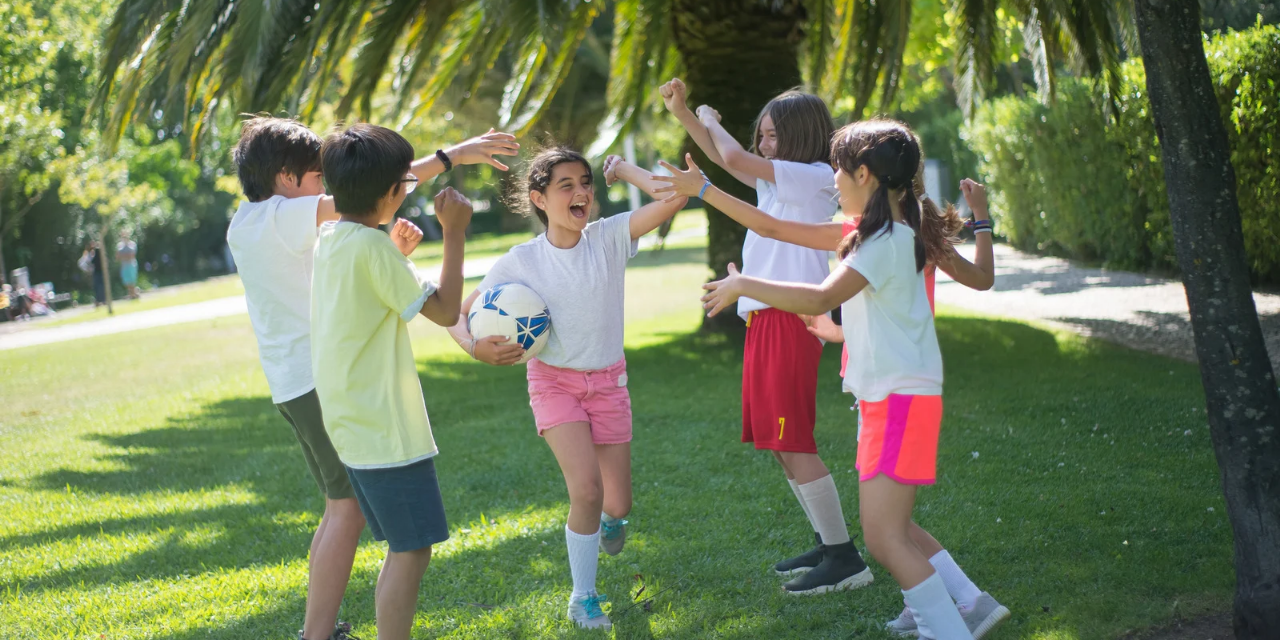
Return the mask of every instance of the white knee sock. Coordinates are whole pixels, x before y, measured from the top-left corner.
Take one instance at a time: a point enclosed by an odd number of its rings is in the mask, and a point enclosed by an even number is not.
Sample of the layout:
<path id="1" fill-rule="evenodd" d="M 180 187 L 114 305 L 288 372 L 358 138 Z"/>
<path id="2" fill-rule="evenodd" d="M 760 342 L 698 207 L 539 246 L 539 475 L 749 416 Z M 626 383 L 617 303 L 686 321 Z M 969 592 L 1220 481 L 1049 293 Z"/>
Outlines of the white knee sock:
<path id="1" fill-rule="evenodd" d="M 835 545 L 847 543 L 850 539 L 844 519 L 838 493 L 832 478 L 829 474 L 812 482 L 797 486 L 808 509 L 811 521 L 815 529 L 820 534 L 824 545 Z"/>
<path id="2" fill-rule="evenodd" d="M 955 562 L 945 549 L 932 556 L 929 561 L 943 581 L 949 594 L 961 609 L 966 611 L 972 608 L 981 594 L 981 590 L 973 583 Z"/>
<path id="3" fill-rule="evenodd" d="M 796 480 L 789 478 L 787 478 L 788 483 L 804 512 L 808 521 L 814 529 L 817 533 L 817 527 L 814 523 L 812 515 Z"/>
<path id="4" fill-rule="evenodd" d="M 909 590 L 903 590 L 904 600 L 914 613 L 920 637 L 927 640 L 972 640 L 972 636 L 969 632 L 954 603 L 947 593 L 945 584 L 939 575 L 935 573 L 927 579 Z"/>
<path id="5" fill-rule="evenodd" d="M 569 529 L 566 524 L 565 533 L 573 585 L 573 598 L 579 598 L 595 590 L 596 577 L 598 565 L 599 543 L 599 530 L 592 534 L 585 535 L 576 533 Z"/>

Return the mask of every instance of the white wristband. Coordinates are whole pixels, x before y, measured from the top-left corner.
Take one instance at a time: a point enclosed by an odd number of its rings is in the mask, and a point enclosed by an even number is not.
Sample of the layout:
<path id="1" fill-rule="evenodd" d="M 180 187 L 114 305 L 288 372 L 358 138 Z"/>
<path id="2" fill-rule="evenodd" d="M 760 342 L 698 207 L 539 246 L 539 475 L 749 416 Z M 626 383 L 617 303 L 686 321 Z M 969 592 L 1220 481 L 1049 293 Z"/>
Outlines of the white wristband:
<path id="1" fill-rule="evenodd" d="M 973 232 L 975 235 L 981 233 L 992 233 L 993 230 L 990 228 L 978 228 L 980 229 L 975 229 Z"/>
<path id="2" fill-rule="evenodd" d="M 475 352 L 477 342 L 474 338 L 470 341 L 470 345 L 468 349 L 468 352 L 471 358 L 474 360 L 476 359 Z"/>

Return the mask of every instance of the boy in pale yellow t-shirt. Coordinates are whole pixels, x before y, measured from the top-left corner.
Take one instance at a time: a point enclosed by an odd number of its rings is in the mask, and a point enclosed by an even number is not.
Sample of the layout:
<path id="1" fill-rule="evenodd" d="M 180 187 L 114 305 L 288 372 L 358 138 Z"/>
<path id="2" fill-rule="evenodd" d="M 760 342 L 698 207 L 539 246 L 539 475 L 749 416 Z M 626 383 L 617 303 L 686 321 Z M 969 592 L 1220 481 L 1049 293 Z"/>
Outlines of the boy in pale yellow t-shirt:
<path id="1" fill-rule="evenodd" d="M 407 255 L 423 236 L 413 225 L 397 225 L 389 236 L 377 228 L 389 222 L 418 179 L 409 173 L 414 148 L 396 132 L 375 125 L 359 124 L 325 138 L 321 153 L 322 168 L 340 220 L 322 225 L 316 245 L 311 298 L 311 346 L 314 377 L 329 437 L 346 470 L 360 506 L 376 541 L 387 541 L 389 549 L 375 594 L 379 640 L 408 640 L 421 581 L 430 559 L 432 545 L 448 539 L 448 529 L 432 459 L 436 452 L 406 324 L 420 313 L 441 326 L 456 324 L 461 302 L 464 233 L 472 212 L 470 202 L 448 187 L 435 196 L 436 213 L 444 234 L 444 263 L 440 285 L 420 279 Z"/>

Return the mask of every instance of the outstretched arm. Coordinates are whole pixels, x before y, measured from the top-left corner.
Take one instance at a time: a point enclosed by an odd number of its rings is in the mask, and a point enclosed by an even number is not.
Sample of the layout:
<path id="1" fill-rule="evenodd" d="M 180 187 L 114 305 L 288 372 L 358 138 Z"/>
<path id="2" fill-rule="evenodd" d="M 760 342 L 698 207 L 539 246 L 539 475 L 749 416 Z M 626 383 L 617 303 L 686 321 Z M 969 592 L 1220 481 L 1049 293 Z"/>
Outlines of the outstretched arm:
<path id="1" fill-rule="evenodd" d="M 656 195 L 673 195 L 687 197 L 696 197 L 700 194 L 703 201 L 721 211 L 734 220 L 763 237 L 818 250 L 835 251 L 843 236 L 843 226 L 840 222 L 804 223 L 778 219 L 712 185 L 703 192 L 702 187 L 709 183 L 690 156 L 686 154 L 687 169 L 683 170 L 664 161 L 659 162 L 673 175 L 667 176 L 651 175 L 650 182 L 662 185 L 649 191 Z"/>
<path id="2" fill-rule="evenodd" d="M 825 313 L 861 292 L 869 283 L 859 272 L 844 265 L 839 265 L 821 284 L 793 283 L 771 281 L 741 275 L 731 263 L 728 268 L 729 275 L 725 279 L 707 284 L 702 287 L 709 292 L 702 299 L 704 308 L 712 317 L 742 297 L 747 297 L 757 300 L 777 309 L 805 315 L 815 315 Z"/>
<path id="3" fill-rule="evenodd" d="M 687 198 L 674 196 L 652 202 L 632 212 L 629 221 L 629 228 L 632 240 L 637 240 L 674 216 L 687 202 Z M 630 163 L 615 155 L 606 158 L 604 169 L 606 184 L 611 184 L 616 180 L 621 179 L 643 189 L 649 193 L 662 184 L 654 180 L 655 175 Z"/>
<path id="4" fill-rule="evenodd" d="M 452 164 L 459 165 L 488 164 L 502 171 L 507 171 L 509 167 L 493 156 L 497 155 L 516 156 L 519 146 L 513 134 L 498 132 L 492 127 L 487 133 L 470 139 L 442 150 L 450 160 Z M 445 171 L 445 165 L 434 153 L 417 160 L 411 165 L 410 172 L 423 182 L 429 181 Z"/>
<path id="5" fill-rule="evenodd" d="M 695 113 L 688 108 L 686 101 L 686 86 L 679 78 L 675 78 L 658 88 L 666 107 L 678 120 L 694 142 L 708 157 L 713 162 L 727 171 L 740 181 L 755 189 L 756 181 L 754 177 L 746 173 L 732 169 L 721 156 L 706 127 Z"/>
<path id="6" fill-rule="evenodd" d="M 938 267 L 962 285 L 977 290 L 988 290 L 994 285 L 994 259 L 991 232 L 977 232 L 975 236 L 975 262 L 971 262 L 959 254 L 953 246 L 950 250 L 947 259 L 939 262 Z M 961 189 L 970 208 L 973 212 L 975 220 L 990 220 L 984 186 L 968 178 L 961 182 Z"/>

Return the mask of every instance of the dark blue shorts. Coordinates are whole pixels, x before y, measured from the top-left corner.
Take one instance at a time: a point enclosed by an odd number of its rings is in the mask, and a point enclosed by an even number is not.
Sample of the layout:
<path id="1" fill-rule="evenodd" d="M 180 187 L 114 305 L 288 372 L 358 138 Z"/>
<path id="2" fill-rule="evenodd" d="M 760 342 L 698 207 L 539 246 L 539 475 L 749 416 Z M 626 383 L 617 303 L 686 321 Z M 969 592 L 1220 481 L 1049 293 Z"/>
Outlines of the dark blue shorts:
<path id="1" fill-rule="evenodd" d="M 427 547 L 449 539 L 447 523 L 432 458 L 403 466 L 374 469 L 360 469 L 346 468 L 353 491 L 375 540 L 388 542 L 390 552 L 407 552 Z"/>

